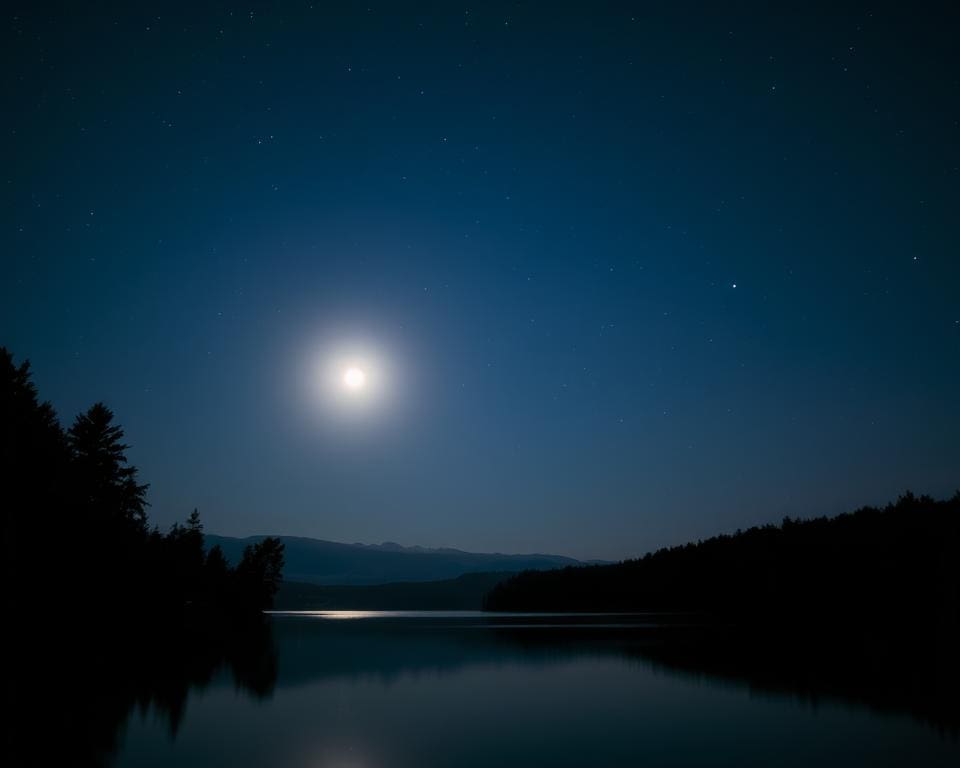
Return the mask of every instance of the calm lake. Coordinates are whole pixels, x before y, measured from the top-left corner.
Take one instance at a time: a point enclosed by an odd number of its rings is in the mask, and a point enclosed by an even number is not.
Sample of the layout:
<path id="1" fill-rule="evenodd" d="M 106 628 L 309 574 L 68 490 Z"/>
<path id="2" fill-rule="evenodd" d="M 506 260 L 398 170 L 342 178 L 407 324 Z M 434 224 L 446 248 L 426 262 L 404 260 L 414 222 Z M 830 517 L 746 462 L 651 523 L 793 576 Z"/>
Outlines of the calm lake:
<path id="1" fill-rule="evenodd" d="M 665 661 L 659 652 L 663 632 L 684 632 L 682 618 L 639 616 L 504 616 L 475 613 L 406 613 L 334 612 L 272 615 L 272 665 L 268 683 L 250 687 L 224 667 L 203 685 L 194 685 L 175 714 L 149 703 L 131 713 L 118 737 L 115 766 L 245 766 L 363 768 L 386 766 L 554 766 L 960 766 L 960 744 L 955 733 L 893 702 L 878 707 L 849 696 L 818 695 L 752 680 L 742 674 L 700 670 L 695 662 Z"/>

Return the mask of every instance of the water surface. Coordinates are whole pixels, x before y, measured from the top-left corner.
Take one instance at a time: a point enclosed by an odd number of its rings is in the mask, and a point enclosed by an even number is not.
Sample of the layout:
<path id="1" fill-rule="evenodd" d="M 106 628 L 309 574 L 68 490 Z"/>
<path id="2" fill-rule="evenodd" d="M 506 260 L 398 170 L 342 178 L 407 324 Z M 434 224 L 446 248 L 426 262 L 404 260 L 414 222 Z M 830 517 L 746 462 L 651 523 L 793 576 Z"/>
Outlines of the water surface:
<path id="1" fill-rule="evenodd" d="M 201 765 L 356 768 L 386 766 L 796 766 L 959 765 L 960 745 L 954 734 L 898 706 L 875 707 L 843 697 L 809 695 L 760 685 L 748 679 L 663 660 L 661 650 L 692 622 L 682 616 L 359 612 L 288 613 L 271 616 L 277 674 L 272 688 L 253 695 L 224 669 L 204 686 L 193 686 L 176 723 L 153 705 L 132 714 L 119 741 L 116 766 Z"/>

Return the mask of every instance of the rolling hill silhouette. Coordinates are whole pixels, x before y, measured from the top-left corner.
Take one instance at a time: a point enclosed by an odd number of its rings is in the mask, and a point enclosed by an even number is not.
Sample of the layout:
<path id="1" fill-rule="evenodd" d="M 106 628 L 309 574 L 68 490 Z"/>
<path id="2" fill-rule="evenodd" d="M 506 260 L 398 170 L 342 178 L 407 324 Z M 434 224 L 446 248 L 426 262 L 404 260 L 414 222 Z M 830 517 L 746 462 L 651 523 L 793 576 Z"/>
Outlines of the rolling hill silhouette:
<path id="1" fill-rule="evenodd" d="M 526 554 L 474 553 L 451 549 L 429 549 L 421 547 L 406 547 L 390 542 L 377 545 L 347 544 L 302 537 L 279 536 L 285 547 L 284 581 L 328 585 L 372 585 L 399 582 L 421 582 L 454 579 L 467 573 L 484 572 L 517 572 L 527 570 L 545 570 L 585 564 L 572 558 L 547 554 Z M 245 546 L 262 541 L 266 536 L 238 538 L 206 534 L 205 539 L 207 548 L 219 544 L 229 563 L 239 562 Z"/>

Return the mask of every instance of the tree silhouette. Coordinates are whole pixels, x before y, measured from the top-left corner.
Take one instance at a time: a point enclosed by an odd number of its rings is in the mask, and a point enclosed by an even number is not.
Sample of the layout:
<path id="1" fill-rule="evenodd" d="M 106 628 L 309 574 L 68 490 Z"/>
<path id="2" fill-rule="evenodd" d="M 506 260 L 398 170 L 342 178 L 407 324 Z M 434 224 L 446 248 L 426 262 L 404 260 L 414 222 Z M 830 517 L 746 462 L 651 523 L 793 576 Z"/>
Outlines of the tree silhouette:
<path id="1" fill-rule="evenodd" d="M 283 566 L 283 544 L 271 538 L 252 548 L 236 568 L 231 568 L 218 547 L 205 554 L 203 527 L 198 510 L 194 509 L 185 524 L 174 524 L 167 534 L 148 530 L 146 484 L 138 481 L 138 469 L 127 461 L 123 430 L 106 404 L 97 403 L 79 415 L 65 434 L 50 403 L 40 403 L 27 361 L 17 365 L 7 348 L 0 347 L 0 474 L 3 574 L 9 607 L 40 608 L 54 594 L 60 610 L 80 614 L 92 603 L 123 606 L 123 631 L 135 624 L 220 621 L 239 614 L 255 615 L 272 604 Z M 42 550 L 43 568 L 36 567 Z"/>
<path id="2" fill-rule="evenodd" d="M 113 424 L 113 412 L 102 403 L 97 403 L 78 416 L 67 434 L 80 501 L 86 514 L 112 524 L 119 524 L 141 534 L 146 532 L 146 492 L 149 485 L 137 483 L 137 469 L 127 463 L 125 452 L 129 447 L 122 442 L 124 432 L 120 426 Z"/>
<path id="3" fill-rule="evenodd" d="M 282 577 L 282 570 L 284 563 L 284 545 L 278 538 L 268 537 L 257 543 L 246 546 L 242 559 L 236 570 L 239 583 L 243 589 L 261 609 L 270 608 Z"/>
<path id="4" fill-rule="evenodd" d="M 687 611 L 708 613 L 743 622 L 792 622 L 801 616 L 838 624 L 866 626 L 895 607 L 899 614 L 898 628 L 932 627 L 954 634 L 960 620 L 960 560 L 955 556 L 960 542 L 960 493 L 941 501 L 907 492 L 895 503 L 881 509 L 868 507 L 836 517 L 805 520 L 785 519 L 781 526 L 767 525 L 659 551 L 614 565 L 577 567 L 553 571 L 526 572 L 495 586 L 484 603 L 489 610 L 574 611 Z"/>
<path id="5" fill-rule="evenodd" d="M 239 567 L 232 569 L 217 546 L 205 554 L 203 528 L 198 510 L 167 533 L 148 529 L 146 484 L 139 482 L 137 469 L 127 461 L 124 434 L 109 408 L 99 402 L 78 416 L 66 433 L 49 403 L 40 402 L 27 362 L 16 364 L 8 349 L 0 347 L 0 556 L 6 612 L 17 619 L 8 656 L 16 660 L 4 690 L 4 701 L 14 714 L 0 746 L 6 756 L 66 751 L 73 762 L 96 764 L 111 751 L 122 722 L 135 705 L 153 701 L 176 728 L 189 686 L 203 685 L 224 662 L 230 663 L 238 684 L 268 696 L 276 675 L 276 658 L 261 610 L 270 606 L 283 563 L 283 545 L 276 539 L 261 543 Z M 47 739 L 52 731 L 67 738 Z"/>
<path id="6" fill-rule="evenodd" d="M 32 606 L 31 590 L 44 591 L 54 579 L 51 572 L 33 573 L 30 567 L 34 552 L 31 545 L 39 541 L 48 530 L 58 531 L 62 537 L 49 542 L 46 555 L 55 562 L 61 562 L 70 549 L 66 543 L 71 538 L 73 522 L 67 512 L 69 502 L 68 483 L 69 449 L 55 412 L 49 403 L 39 401 L 37 391 L 31 380 L 29 361 L 16 365 L 9 351 L 0 346 L 0 541 L 0 556 L 3 562 L 4 598 L 8 607 L 25 610 Z"/>

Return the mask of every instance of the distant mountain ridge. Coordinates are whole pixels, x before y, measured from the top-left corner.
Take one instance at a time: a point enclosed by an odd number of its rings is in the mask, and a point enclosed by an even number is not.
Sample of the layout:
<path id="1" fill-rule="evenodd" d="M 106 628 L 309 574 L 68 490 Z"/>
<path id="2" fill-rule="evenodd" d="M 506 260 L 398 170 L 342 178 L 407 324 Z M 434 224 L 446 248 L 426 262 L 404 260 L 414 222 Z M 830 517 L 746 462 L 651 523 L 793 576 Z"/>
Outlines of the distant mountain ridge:
<path id="1" fill-rule="evenodd" d="M 586 564 L 565 556 L 537 553 L 525 554 L 476 553 L 449 548 L 406 547 L 393 542 L 378 544 L 348 544 L 297 536 L 278 536 L 285 546 L 284 580 L 329 586 L 340 585 L 369 585 L 399 582 L 419 582 L 455 579 L 467 573 L 484 572 L 514 572 L 528 570 L 546 570 Z M 219 545 L 230 563 L 238 562 L 245 546 L 259 542 L 267 536 L 255 536 L 240 538 L 206 534 L 205 543 L 208 548 Z"/>
<path id="2" fill-rule="evenodd" d="M 274 610 L 382 610 L 481 610 L 485 597 L 496 585 L 515 574 L 511 572 L 487 573 L 478 572 L 465 574 L 453 579 L 424 582 L 400 582 L 377 585 L 318 585 L 292 581 L 283 581 L 272 605 Z"/>

